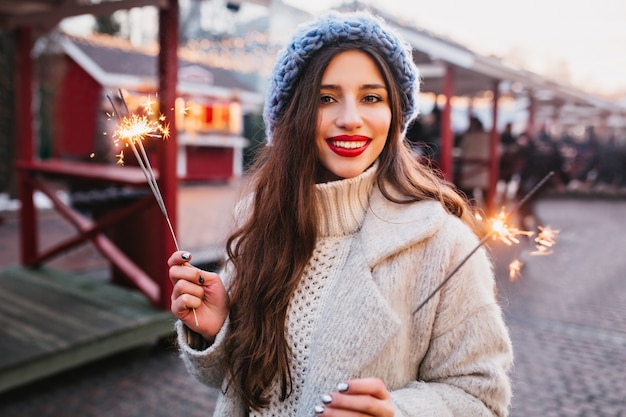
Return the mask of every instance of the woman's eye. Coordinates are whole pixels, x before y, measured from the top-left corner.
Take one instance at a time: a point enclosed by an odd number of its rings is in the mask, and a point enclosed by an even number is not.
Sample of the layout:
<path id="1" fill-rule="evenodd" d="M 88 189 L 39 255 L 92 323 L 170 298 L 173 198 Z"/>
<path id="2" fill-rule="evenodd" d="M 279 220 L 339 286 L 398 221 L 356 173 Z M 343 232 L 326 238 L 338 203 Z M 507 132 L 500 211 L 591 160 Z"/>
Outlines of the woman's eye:
<path id="1" fill-rule="evenodd" d="M 363 99 L 364 102 L 371 103 L 376 103 L 382 101 L 382 99 L 380 96 L 372 94 L 368 95 L 366 95 Z"/>
<path id="2" fill-rule="evenodd" d="M 320 103 L 322 104 L 326 104 L 331 103 L 335 100 L 329 95 L 321 95 L 320 98 Z"/>

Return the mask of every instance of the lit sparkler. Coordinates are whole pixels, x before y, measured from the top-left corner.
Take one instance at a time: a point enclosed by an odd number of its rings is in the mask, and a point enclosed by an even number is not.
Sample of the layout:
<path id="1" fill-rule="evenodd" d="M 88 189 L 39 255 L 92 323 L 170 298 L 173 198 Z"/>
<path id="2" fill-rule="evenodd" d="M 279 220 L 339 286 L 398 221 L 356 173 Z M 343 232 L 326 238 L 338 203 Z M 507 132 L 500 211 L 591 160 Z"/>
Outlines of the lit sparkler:
<path id="1" fill-rule="evenodd" d="M 495 218 L 490 220 L 490 228 L 480 240 L 476 246 L 460 261 L 442 281 L 418 306 L 412 313 L 415 314 L 449 281 L 470 258 L 476 252 L 490 239 L 498 239 L 510 246 L 513 243 L 519 243 L 517 236 L 523 235 L 530 236 L 534 233 L 517 229 L 508 225 L 507 222 L 513 214 L 553 176 L 554 172 L 551 171 L 528 192 L 518 203 L 515 208 L 507 213 L 502 212 Z M 541 232 L 548 231 L 545 236 L 541 237 L 540 241 L 550 243 L 550 247 L 554 242 L 553 238 L 555 235 L 553 230 L 545 227 Z M 510 276 L 516 277 L 519 273 L 523 264 L 520 262 L 509 266 Z"/>
<path id="2" fill-rule="evenodd" d="M 177 250 L 180 250 L 177 239 L 175 234 L 154 173 L 143 144 L 144 139 L 149 138 L 161 138 L 166 139 L 169 135 L 169 127 L 163 124 L 164 116 L 160 116 L 157 121 L 151 120 L 148 116 L 144 115 L 131 114 L 129 110 L 121 90 L 119 90 L 119 97 L 124 106 L 127 115 L 122 116 L 116 107 L 112 99 L 107 96 L 119 121 L 119 124 L 113 136 L 115 145 L 121 144 L 131 148 L 135 156 L 162 213 L 166 221 Z M 123 150 L 117 156 L 117 165 L 124 165 L 124 153 Z M 152 102 L 149 99 L 146 107 L 148 115 L 152 114 L 151 107 Z M 199 325 L 195 307 L 193 313 L 196 325 Z"/>

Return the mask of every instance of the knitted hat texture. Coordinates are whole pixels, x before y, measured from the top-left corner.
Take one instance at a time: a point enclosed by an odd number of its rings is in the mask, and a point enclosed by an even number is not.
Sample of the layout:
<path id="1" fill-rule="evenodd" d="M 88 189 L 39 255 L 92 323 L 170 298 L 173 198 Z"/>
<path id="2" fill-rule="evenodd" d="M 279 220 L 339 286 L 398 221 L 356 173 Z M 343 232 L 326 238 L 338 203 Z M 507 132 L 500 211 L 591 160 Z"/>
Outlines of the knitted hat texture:
<path id="1" fill-rule="evenodd" d="M 269 141 L 275 125 L 282 116 L 293 91 L 297 79 L 313 55 L 325 46 L 345 42 L 366 44 L 377 48 L 388 63 L 400 87 L 403 114 L 402 127 L 405 132 L 410 121 L 417 116 L 418 110 L 417 100 L 419 91 L 419 74 L 412 58 L 412 48 L 379 18 L 368 12 L 362 11 L 342 13 L 335 11 L 331 11 L 312 22 L 300 27 L 295 33 L 288 45 L 280 52 L 271 75 L 263 114 L 266 125 Z"/>

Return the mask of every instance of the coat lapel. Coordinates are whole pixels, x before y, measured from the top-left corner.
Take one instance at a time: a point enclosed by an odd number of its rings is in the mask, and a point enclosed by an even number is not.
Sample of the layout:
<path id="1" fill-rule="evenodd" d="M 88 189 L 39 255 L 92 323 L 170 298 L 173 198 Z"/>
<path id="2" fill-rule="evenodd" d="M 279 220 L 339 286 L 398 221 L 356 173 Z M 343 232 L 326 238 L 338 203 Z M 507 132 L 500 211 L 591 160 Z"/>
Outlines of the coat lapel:
<path id="1" fill-rule="evenodd" d="M 310 388 L 329 389 L 349 376 L 353 376 L 380 352 L 398 330 L 400 325 L 399 319 L 380 293 L 370 270 L 364 262 L 358 242 L 354 242 L 351 252 L 343 272 L 330 289 L 325 305 L 321 312 L 319 324 L 314 333 L 311 349 L 310 378 L 314 380 Z"/>
<path id="2" fill-rule="evenodd" d="M 405 204 L 398 204 L 392 203 L 383 196 L 379 189 L 375 186 L 370 199 L 370 205 L 361 230 L 359 236 L 362 243 L 364 257 L 371 268 L 386 258 L 406 248 L 435 234 L 445 219 L 445 213 L 440 202 L 431 200 Z"/>
<path id="3" fill-rule="evenodd" d="M 342 272 L 329 290 L 327 300 L 320 313 L 319 326 L 315 329 L 311 346 L 308 382 L 303 393 L 302 412 L 309 410 L 318 403 L 320 395 L 335 390 L 336 384 L 347 378 L 362 376 L 359 372 L 377 357 L 401 327 L 400 319 L 380 292 L 377 280 L 372 271 L 377 264 L 401 250 L 432 235 L 443 221 L 444 213 L 439 202 L 423 202 L 401 205 L 390 203 L 375 186 L 362 228 L 354 240 Z"/>

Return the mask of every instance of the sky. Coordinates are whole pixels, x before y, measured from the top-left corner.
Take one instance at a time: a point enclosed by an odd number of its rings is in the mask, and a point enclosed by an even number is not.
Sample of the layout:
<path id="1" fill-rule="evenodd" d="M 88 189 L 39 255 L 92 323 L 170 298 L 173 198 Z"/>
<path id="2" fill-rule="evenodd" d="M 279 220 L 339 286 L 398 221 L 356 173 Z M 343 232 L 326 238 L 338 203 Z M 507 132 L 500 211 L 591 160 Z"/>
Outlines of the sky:
<path id="1" fill-rule="evenodd" d="M 452 40 L 484 55 L 495 55 L 504 59 L 506 63 L 552 78 L 598 95 L 611 98 L 626 97 L 626 0 L 598 0 L 588 1 L 554 0 L 370 0 L 365 2 L 396 16 L 400 16 L 416 26 Z M 342 0 L 282 0 L 286 3 L 314 13 L 342 4 Z"/>

